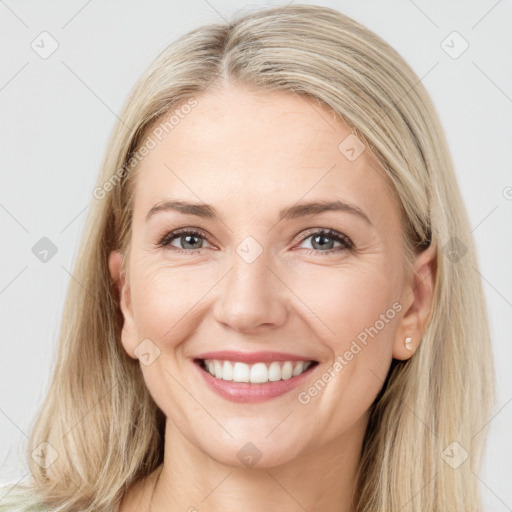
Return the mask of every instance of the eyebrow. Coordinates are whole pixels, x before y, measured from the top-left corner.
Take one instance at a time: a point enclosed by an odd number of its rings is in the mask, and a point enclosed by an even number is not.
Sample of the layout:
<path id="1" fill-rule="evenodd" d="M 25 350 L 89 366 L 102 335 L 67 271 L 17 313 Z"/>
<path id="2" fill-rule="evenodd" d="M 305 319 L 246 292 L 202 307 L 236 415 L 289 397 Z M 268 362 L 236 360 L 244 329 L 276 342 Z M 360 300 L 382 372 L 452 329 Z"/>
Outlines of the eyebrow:
<path id="1" fill-rule="evenodd" d="M 339 211 L 351 214 L 359 217 L 371 226 L 372 224 L 369 218 L 358 206 L 344 202 L 340 200 L 334 200 L 330 201 L 316 201 L 299 203 L 282 209 L 279 213 L 279 221 L 287 219 L 294 219 L 307 216 L 315 215 L 329 211 Z M 203 203 L 195 203 L 183 201 L 163 201 L 153 206 L 148 212 L 146 216 L 146 222 L 155 214 L 162 211 L 176 211 L 183 214 L 196 216 L 209 219 L 220 220 L 219 216 L 215 208 L 210 205 Z"/>

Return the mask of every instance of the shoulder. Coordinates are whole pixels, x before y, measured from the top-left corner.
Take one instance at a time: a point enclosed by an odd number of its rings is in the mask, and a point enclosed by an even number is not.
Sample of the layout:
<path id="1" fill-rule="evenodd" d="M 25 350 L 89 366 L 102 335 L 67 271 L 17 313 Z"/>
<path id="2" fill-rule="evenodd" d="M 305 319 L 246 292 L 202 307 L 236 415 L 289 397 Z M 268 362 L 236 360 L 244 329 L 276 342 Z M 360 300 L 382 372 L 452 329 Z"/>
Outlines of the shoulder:
<path id="1" fill-rule="evenodd" d="M 0 512 L 51 512 L 48 508 L 30 486 L 17 483 L 8 484 L 2 483 L 0 486 Z"/>

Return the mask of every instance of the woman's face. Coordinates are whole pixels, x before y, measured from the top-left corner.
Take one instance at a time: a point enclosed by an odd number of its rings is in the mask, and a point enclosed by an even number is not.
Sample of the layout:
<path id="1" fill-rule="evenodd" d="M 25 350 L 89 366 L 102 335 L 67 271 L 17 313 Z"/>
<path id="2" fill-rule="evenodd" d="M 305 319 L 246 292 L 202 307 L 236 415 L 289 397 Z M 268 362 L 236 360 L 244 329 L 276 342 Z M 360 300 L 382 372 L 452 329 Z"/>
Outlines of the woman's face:
<path id="1" fill-rule="evenodd" d="M 393 357 L 404 359 L 412 355 L 403 345 L 404 336 L 420 337 L 412 280 L 406 273 L 399 215 L 381 169 L 342 121 L 335 119 L 328 109 L 297 95 L 231 86 L 219 92 L 207 92 L 178 116 L 158 130 L 158 122 L 151 137 L 157 142 L 140 164 L 136 181 L 128 279 L 119 281 L 124 322 L 122 343 L 129 356 L 139 358 L 145 381 L 156 403 L 186 440 L 214 460 L 239 466 L 253 460 L 260 466 L 271 466 L 362 437 L 367 421 L 368 410 L 382 386 Z M 225 379 L 212 376 L 198 359 L 211 359 L 212 372 L 223 370 Z M 119 253 L 111 253 L 110 268 L 115 278 L 119 269 Z M 338 208 L 302 207 L 310 203 L 325 204 L 339 202 Z M 302 370 L 297 361 L 312 362 L 305 373 L 289 376 Z M 260 381 L 241 383 L 228 379 Z"/>

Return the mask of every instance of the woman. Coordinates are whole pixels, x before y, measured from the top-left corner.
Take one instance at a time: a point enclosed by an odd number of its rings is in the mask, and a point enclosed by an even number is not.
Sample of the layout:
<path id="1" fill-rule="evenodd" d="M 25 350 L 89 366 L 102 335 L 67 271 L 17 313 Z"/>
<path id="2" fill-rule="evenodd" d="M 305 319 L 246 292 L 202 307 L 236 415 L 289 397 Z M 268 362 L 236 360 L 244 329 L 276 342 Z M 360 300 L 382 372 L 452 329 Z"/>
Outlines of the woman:
<path id="1" fill-rule="evenodd" d="M 68 293 L 55 375 L 30 440 L 32 487 L 12 489 L 2 502 L 2 510 L 116 511 L 247 510 L 398 511 L 480 510 L 477 478 L 493 391 L 489 331 L 472 235 L 440 124 L 426 90 L 404 60 L 375 34 L 332 8 L 291 4 L 237 15 L 230 24 L 203 26 L 183 36 L 162 52 L 136 85 L 115 128 L 96 188 L 79 256 Z"/>

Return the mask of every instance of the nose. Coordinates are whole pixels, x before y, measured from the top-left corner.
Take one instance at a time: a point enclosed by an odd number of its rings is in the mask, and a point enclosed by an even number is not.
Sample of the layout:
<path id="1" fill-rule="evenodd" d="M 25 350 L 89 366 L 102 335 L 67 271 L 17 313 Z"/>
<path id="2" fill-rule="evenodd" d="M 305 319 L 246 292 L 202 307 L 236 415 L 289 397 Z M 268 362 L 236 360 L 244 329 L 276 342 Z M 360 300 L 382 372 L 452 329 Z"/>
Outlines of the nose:
<path id="1" fill-rule="evenodd" d="M 287 317 L 290 298 L 288 290 L 282 281 L 270 267 L 268 259 L 263 254 L 253 262 L 249 263 L 235 253 L 232 267 L 228 274 L 223 281 L 222 288 L 213 309 L 216 320 L 238 332 L 250 333 L 278 327 L 284 324 Z"/>

